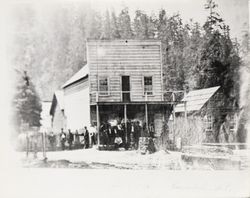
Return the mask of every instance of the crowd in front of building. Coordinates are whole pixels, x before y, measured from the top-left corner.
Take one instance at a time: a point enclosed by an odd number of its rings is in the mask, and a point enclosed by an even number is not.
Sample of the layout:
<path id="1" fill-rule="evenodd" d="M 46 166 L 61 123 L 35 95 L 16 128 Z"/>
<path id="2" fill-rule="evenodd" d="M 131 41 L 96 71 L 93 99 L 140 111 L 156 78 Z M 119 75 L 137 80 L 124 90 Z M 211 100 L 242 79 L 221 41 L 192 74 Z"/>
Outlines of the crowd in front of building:
<path id="1" fill-rule="evenodd" d="M 64 150 L 69 149 L 67 150 L 84 148 L 85 149 L 90 148 L 97 144 L 97 135 L 96 128 L 92 125 L 89 129 L 85 126 L 83 129 L 75 130 L 75 132 L 72 132 L 70 128 L 66 131 L 62 128 L 61 127 L 61 132 L 56 134 L 52 130 L 48 135 L 48 148 L 53 151 L 56 150 Z"/>
<path id="2" fill-rule="evenodd" d="M 116 150 L 117 149 L 121 147 L 125 148 L 126 149 L 138 149 L 140 136 L 141 137 L 149 137 L 154 138 L 154 125 L 152 124 L 148 127 L 147 128 L 145 123 L 142 127 L 142 124 L 138 121 L 132 121 L 128 120 L 125 125 L 124 120 L 119 121 L 115 121 L 118 123 L 106 122 L 102 122 L 100 126 L 100 144 L 105 146 L 112 147 Z"/>

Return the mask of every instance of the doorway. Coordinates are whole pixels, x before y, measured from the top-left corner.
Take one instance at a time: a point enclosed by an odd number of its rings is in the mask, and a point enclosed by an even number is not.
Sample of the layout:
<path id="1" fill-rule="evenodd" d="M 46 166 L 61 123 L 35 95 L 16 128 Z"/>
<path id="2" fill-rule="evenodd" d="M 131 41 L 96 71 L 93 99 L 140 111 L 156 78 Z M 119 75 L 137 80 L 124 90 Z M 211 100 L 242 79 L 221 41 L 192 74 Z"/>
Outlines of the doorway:
<path id="1" fill-rule="evenodd" d="M 130 102 L 130 76 L 122 76 L 122 101 L 125 102 Z"/>

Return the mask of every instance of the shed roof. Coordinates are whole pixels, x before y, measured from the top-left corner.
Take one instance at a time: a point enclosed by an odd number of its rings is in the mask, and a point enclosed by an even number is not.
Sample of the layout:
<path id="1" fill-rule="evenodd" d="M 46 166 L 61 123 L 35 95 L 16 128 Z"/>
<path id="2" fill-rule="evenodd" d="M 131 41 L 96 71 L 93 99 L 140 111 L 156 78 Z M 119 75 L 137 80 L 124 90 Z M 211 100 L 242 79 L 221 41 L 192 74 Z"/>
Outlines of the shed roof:
<path id="1" fill-rule="evenodd" d="M 63 88 L 65 88 L 78 81 L 88 76 L 89 72 L 88 64 L 85 65 L 76 73 L 67 81 L 66 82 L 62 87 Z"/>
<path id="2" fill-rule="evenodd" d="M 187 102 L 186 105 L 187 111 L 197 111 L 201 109 L 206 103 L 217 91 L 220 87 L 221 86 L 217 86 L 215 87 L 214 87 L 202 89 L 190 91 L 182 100 L 182 102 Z M 175 107 L 175 112 L 184 112 L 184 103 L 179 103 L 181 104 L 177 104 L 176 109 Z"/>

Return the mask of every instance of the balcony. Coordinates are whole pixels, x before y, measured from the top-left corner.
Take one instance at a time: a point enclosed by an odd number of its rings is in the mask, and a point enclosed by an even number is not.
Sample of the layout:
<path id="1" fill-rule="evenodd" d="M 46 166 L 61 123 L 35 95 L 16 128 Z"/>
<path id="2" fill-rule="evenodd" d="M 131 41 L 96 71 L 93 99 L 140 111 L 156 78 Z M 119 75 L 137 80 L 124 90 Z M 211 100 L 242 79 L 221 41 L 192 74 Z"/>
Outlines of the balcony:
<path id="1" fill-rule="evenodd" d="M 108 102 L 109 103 L 133 103 L 144 102 L 142 103 L 149 102 L 162 102 L 172 104 L 178 102 L 182 99 L 184 95 L 184 91 L 174 91 L 154 92 L 146 92 L 126 91 L 96 91 L 94 92 L 90 92 L 90 100 L 91 104 L 102 103 Z"/>

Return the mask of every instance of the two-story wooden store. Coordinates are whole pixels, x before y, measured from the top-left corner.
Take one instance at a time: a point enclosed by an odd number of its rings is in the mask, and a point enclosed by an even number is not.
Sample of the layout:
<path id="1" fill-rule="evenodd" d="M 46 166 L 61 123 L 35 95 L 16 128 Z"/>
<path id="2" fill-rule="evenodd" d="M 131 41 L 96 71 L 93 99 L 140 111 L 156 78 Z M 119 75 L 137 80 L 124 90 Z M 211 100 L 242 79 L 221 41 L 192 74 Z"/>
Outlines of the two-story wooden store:
<path id="1" fill-rule="evenodd" d="M 92 124 L 96 124 L 98 128 L 101 123 L 117 119 L 121 120 L 123 119 L 126 123 L 128 119 L 138 121 L 147 128 L 150 126 L 154 125 L 155 131 L 155 136 L 159 136 L 163 130 L 164 122 L 167 118 L 171 109 L 171 104 L 164 100 L 163 83 L 163 79 L 161 47 L 161 42 L 156 40 L 87 40 L 87 58 L 89 70 L 90 111 L 91 119 Z"/>

